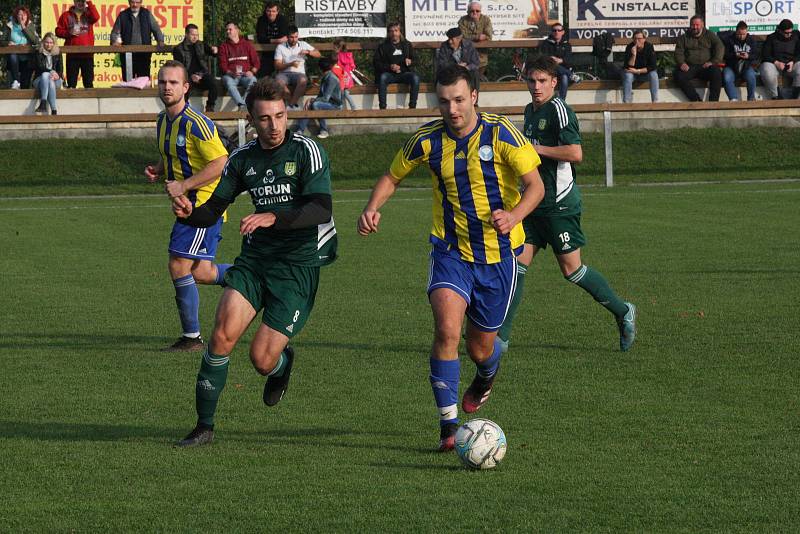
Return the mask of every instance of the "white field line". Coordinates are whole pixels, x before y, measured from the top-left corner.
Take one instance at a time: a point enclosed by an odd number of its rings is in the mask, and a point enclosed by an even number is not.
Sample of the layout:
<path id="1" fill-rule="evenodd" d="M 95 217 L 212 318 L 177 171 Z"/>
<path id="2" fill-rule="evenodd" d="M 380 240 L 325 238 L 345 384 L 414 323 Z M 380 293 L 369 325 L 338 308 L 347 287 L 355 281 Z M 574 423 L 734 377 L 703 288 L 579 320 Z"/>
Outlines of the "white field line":
<path id="1" fill-rule="evenodd" d="M 621 191 L 617 189 L 606 192 L 591 192 L 582 191 L 582 197 L 613 198 L 624 196 L 671 196 L 732 194 L 736 195 L 749 194 L 764 194 L 793 193 L 800 192 L 800 188 L 778 188 L 776 189 L 755 189 L 700 191 Z M 60 206 L 11 207 L 5 208 L 0 206 L 0 212 L 48 211 L 69 210 L 110 210 L 133 209 L 169 209 L 169 203 L 159 204 L 133 204 L 100 206 L 84 205 Z M 121 197 L 98 196 L 94 197 L 18 197 L 17 201 L 46 200 L 60 200 L 83 199 L 89 200 L 113 198 Z M 406 202 L 431 201 L 431 197 L 422 197 L 400 198 L 391 198 L 389 203 Z M 367 199 L 337 199 L 333 201 L 336 204 L 364 203 Z M 136 194 L 124 198 L 137 198 Z M 149 195 L 138 195 L 139 199 Z"/>

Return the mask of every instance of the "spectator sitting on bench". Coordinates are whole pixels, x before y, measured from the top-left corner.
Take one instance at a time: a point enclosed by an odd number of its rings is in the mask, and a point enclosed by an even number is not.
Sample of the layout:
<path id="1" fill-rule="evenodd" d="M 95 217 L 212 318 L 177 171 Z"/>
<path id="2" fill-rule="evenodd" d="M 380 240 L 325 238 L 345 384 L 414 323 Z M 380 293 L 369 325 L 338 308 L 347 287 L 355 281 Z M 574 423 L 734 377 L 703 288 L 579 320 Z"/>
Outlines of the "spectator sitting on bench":
<path id="1" fill-rule="evenodd" d="M 241 36 L 238 25 L 232 21 L 225 24 L 227 39 L 219 47 L 218 51 L 220 68 L 223 73 L 222 80 L 230 96 L 237 105 L 239 112 L 246 108 L 245 99 L 250 89 L 257 81 L 256 74 L 260 66 L 258 55 L 252 43 L 247 39 Z M 244 97 L 239 93 L 239 87 L 245 88 Z"/>
<path id="2" fill-rule="evenodd" d="M 622 73 L 623 103 L 632 103 L 632 85 L 634 80 L 639 81 L 649 80 L 649 84 L 652 102 L 658 102 L 658 94 L 659 84 L 656 55 L 653 45 L 646 40 L 644 31 L 638 30 L 633 33 L 633 41 L 625 48 L 624 63 L 624 69 Z"/>
<path id="3" fill-rule="evenodd" d="M 473 78 L 475 89 L 478 89 L 479 83 L 479 75 L 480 61 L 479 56 L 472 42 L 463 38 L 461 30 L 458 27 L 449 29 L 446 33 L 447 40 L 442 43 L 437 51 L 434 59 L 435 65 L 435 79 L 438 79 L 439 73 L 448 67 L 459 65 L 468 69 Z"/>
<path id="4" fill-rule="evenodd" d="M 569 83 L 580 83 L 580 77 L 573 73 L 571 66 L 572 48 L 565 35 L 565 28 L 559 21 L 551 26 L 551 32 L 547 39 L 543 41 L 538 48 L 538 53 L 543 56 L 550 56 L 558 65 L 557 71 L 558 77 L 558 85 L 559 97 L 565 102 Z"/>
<path id="5" fill-rule="evenodd" d="M 339 78 L 332 71 L 333 61 L 328 58 L 322 58 L 319 62 L 319 67 L 322 72 L 322 76 L 320 82 L 320 88 L 318 96 L 307 103 L 306 109 L 315 110 L 341 110 L 343 102 Z M 318 136 L 320 138 L 327 138 L 329 134 L 327 127 L 327 121 L 323 118 L 318 118 L 320 129 Z M 294 131 L 302 134 L 307 127 L 310 119 L 304 118 L 299 120 Z"/>
<path id="6" fill-rule="evenodd" d="M 690 20 L 690 27 L 688 31 L 677 39 L 675 51 L 676 68 L 674 72 L 675 80 L 689 101 L 702 101 L 696 90 L 691 84 L 691 80 L 698 78 L 709 82 L 709 101 L 719 101 L 722 83 L 722 75 L 719 66 L 723 62 L 724 46 L 717 34 L 706 29 L 703 17 L 695 14 Z"/>
<path id="7" fill-rule="evenodd" d="M 800 37 L 797 32 L 793 30 L 792 20 L 784 19 L 778 25 L 775 32 L 768 36 L 762 48 L 761 63 L 760 69 L 762 81 L 770 98 L 779 100 L 782 96 L 777 86 L 779 77 L 784 76 L 791 80 L 791 84 L 793 88 L 793 98 L 797 98 L 800 91 L 800 67 L 796 64 L 800 56 Z"/>
<path id="8" fill-rule="evenodd" d="M 10 46 L 18 46 L 22 49 L 37 46 L 40 42 L 30 15 L 28 8 L 24 6 L 14 8 L 7 24 L 2 28 L 3 32 L 2 44 Z M 26 51 L 23 53 L 7 55 L 7 63 L 11 78 L 10 89 L 30 89 L 31 75 L 34 68 L 34 56 Z"/>
<path id="9" fill-rule="evenodd" d="M 754 39 L 748 32 L 748 26 L 745 21 L 741 21 L 736 25 L 736 30 L 724 39 L 725 51 L 724 57 L 726 66 L 723 71 L 723 76 L 725 91 L 730 101 L 737 101 L 741 98 L 739 89 L 735 86 L 736 79 L 741 79 L 745 81 L 747 88 L 747 101 L 754 101 L 756 97 L 756 77 L 753 64 L 756 60 L 756 48 Z"/>
<path id="10" fill-rule="evenodd" d="M 414 68 L 416 58 L 412 43 L 403 38 L 399 22 L 391 22 L 387 27 L 387 37 L 377 48 L 374 57 L 374 67 L 378 91 L 379 109 L 386 109 L 387 105 L 386 100 L 388 84 L 407 84 L 410 90 L 409 109 L 415 109 L 417 105 L 420 79 Z"/>
<path id="11" fill-rule="evenodd" d="M 316 58 L 321 58 L 320 52 L 307 42 L 299 40 L 299 29 L 295 26 L 290 26 L 287 41 L 278 45 L 275 50 L 274 59 L 275 70 L 278 74 L 274 77 L 280 82 L 291 92 L 287 104 L 288 109 L 300 109 L 302 100 L 308 81 L 305 67 L 307 55 Z"/>
<path id="12" fill-rule="evenodd" d="M 56 42 L 56 37 L 51 31 L 44 35 L 34 60 L 35 65 L 34 86 L 38 89 L 40 97 L 40 104 L 35 112 L 47 114 L 47 106 L 49 103 L 51 115 L 57 115 L 56 90 L 61 88 L 63 81 L 63 63 L 59 48 Z"/>
<path id="13" fill-rule="evenodd" d="M 218 47 L 210 46 L 199 40 L 199 30 L 196 24 L 188 24 L 185 29 L 185 39 L 173 49 L 173 58 L 185 66 L 189 75 L 190 89 L 197 88 L 208 92 L 208 98 L 205 108 L 205 112 L 213 112 L 218 95 L 214 76 L 211 74 L 208 61 L 209 57 L 217 55 Z M 187 103 L 189 98 L 189 91 L 186 95 Z"/>

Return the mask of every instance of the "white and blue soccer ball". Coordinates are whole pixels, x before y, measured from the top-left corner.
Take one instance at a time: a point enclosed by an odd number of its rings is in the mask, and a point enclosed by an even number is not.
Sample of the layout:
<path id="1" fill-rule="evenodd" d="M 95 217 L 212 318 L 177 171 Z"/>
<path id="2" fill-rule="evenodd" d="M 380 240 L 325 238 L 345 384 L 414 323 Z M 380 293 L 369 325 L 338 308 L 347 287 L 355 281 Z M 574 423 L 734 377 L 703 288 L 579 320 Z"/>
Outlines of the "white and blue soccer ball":
<path id="1" fill-rule="evenodd" d="M 507 447 L 507 442 L 503 430 L 495 423 L 487 419 L 479 419 L 468 420 L 458 428 L 455 437 L 455 449 L 461 461 L 468 467 L 474 469 L 492 469 L 504 458 Z"/>

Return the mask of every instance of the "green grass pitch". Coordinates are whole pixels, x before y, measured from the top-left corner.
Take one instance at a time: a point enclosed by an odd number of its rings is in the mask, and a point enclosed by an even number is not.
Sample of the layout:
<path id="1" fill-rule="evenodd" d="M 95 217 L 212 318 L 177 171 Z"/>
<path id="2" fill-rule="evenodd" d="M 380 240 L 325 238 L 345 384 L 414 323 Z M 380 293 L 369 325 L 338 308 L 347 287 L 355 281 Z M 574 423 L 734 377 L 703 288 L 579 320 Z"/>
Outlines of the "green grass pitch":
<path id="1" fill-rule="evenodd" d="M 531 269 L 513 340 L 490 401 L 478 414 L 500 423 L 510 443 L 505 461 L 493 472 L 472 472 L 462 468 L 454 454 L 436 454 L 437 420 L 427 376 L 432 320 L 425 296 L 430 202 L 427 189 L 401 190 L 385 209 L 380 233 L 363 239 L 355 233 L 355 220 L 368 195 L 363 191 L 336 193 L 335 213 L 340 239 L 340 261 L 324 269 L 316 309 L 296 342 L 298 357 L 287 398 L 272 410 L 261 404 L 262 381 L 247 359 L 248 333 L 232 355 L 231 372 L 218 412 L 215 444 L 198 450 L 175 450 L 171 444 L 194 426 L 193 387 L 200 356 L 157 352 L 180 333 L 165 253 L 171 218 L 165 198 L 151 194 L 118 198 L 0 199 L 2 300 L 0 449 L 3 457 L 0 530 L 4 531 L 531 532 L 537 531 L 776 532 L 798 528 L 800 402 L 797 327 L 797 210 L 800 188 L 796 182 L 584 189 L 585 262 L 603 272 L 617 291 L 640 307 L 639 336 L 631 353 L 618 353 L 616 328 L 610 315 L 579 289 L 563 280 L 549 251 L 542 253 Z M 238 220 L 251 209 L 243 197 L 234 205 L 218 258 L 229 262 L 239 250 Z M 203 333 L 210 333 L 219 287 L 200 287 Z M 475 369 L 466 361 L 462 367 L 462 392 Z"/>

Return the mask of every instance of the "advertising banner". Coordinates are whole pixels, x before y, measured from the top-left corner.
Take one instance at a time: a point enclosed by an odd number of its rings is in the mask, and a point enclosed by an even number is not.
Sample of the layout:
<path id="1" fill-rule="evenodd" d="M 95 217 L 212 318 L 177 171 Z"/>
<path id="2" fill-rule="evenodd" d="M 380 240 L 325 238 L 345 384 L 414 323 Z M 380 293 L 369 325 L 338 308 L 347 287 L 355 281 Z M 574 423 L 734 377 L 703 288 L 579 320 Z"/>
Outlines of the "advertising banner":
<path id="1" fill-rule="evenodd" d="M 549 33 L 549 26 L 562 20 L 562 0 L 481 0 L 482 13 L 492 20 L 493 40 L 505 40 L 539 38 L 545 38 Z M 445 31 L 457 26 L 460 18 L 467 14 L 468 0 L 405 0 L 405 37 L 411 42 L 430 41 L 445 41 Z"/>
<path id="2" fill-rule="evenodd" d="M 174 46 L 184 40 L 185 26 L 190 23 L 196 24 L 203 36 L 203 2 L 188 0 L 149 0 L 144 2 L 143 7 L 151 11 L 164 34 L 165 44 Z M 117 15 L 129 6 L 126 0 L 93 0 L 101 19 L 93 26 L 95 41 L 95 45 L 110 45 L 110 35 Z M 95 74 L 94 87 L 108 87 L 123 80 L 117 54 L 94 54 Z M 42 18 L 41 22 L 42 34 L 50 31 L 54 32 L 60 15 L 74 5 L 71 1 L 52 1 L 42 0 L 41 5 Z M 171 53 L 153 54 L 151 65 L 151 78 L 154 78 L 161 64 L 172 57 Z M 59 44 L 63 46 L 64 40 L 58 39 Z M 79 79 L 78 85 L 82 88 L 82 83 Z"/>
<path id="3" fill-rule="evenodd" d="M 569 37 L 573 39 L 591 39 L 600 33 L 607 32 L 618 38 L 631 38 L 634 30 L 643 29 L 648 36 L 663 38 L 674 38 L 684 34 L 689 25 L 689 18 L 695 14 L 695 0 L 569 0 Z"/>
<path id="4" fill-rule="evenodd" d="M 385 37 L 387 21 L 386 16 L 386 0 L 295 0 L 295 18 L 300 37 L 337 37 L 341 36 L 358 37 Z"/>
<path id="5" fill-rule="evenodd" d="M 723 31 L 734 31 L 737 23 L 744 20 L 747 24 L 749 32 L 753 34 L 768 34 L 774 32 L 777 25 L 782 19 L 789 19 L 795 22 L 800 18 L 800 2 L 789 0 L 750 0 L 736 1 L 706 0 L 706 24 L 709 29 L 716 32 Z"/>

